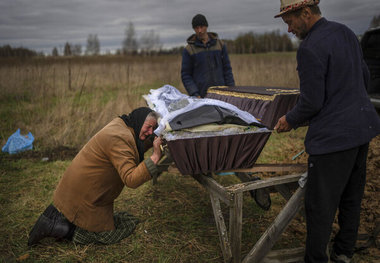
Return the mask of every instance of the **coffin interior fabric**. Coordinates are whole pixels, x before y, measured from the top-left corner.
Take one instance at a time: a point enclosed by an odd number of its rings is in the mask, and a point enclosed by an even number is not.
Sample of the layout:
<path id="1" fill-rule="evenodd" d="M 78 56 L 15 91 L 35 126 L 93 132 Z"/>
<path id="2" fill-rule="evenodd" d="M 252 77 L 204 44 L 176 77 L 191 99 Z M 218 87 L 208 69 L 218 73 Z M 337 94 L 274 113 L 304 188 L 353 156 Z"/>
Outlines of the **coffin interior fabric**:
<path id="1" fill-rule="evenodd" d="M 158 136 L 165 132 L 168 122 L 171 129 L 180 129 L 192 127 L 214 122 L 221 124 L 225 119 L 225 123 L 231 123 L 262 126 L 260 122 L 251 114 L 245 111 L 240 110 L 239 108 L 229 103 L 218 100 L 210 99 L 200 99 L 183 94 L 174 87 L 169 85 L 167 85 L 155 90 L 150 90 L 150 94 L 143 96 L 150 107 L 162 116 L 158 128 L 153 132 Z"/>

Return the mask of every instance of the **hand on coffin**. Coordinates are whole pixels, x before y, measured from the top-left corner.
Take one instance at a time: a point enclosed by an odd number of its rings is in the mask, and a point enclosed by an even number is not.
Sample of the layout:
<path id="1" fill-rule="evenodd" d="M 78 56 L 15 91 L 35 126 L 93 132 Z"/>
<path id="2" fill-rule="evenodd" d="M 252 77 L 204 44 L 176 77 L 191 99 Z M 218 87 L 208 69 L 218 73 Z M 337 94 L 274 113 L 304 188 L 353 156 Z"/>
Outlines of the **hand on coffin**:
<path id="1" fill-rule="evenodd" d="M 162 154 L 161 147 L 160 147 L 162 143 L 162 138 L 160 137 L 155 137 L 153 143 L 153 152 L 151 157 L 150 157 L 154 163 L 155 164 L 159 163 L 158 162 L 161 158 Z"/>
<path id="2" fill-rule="evenodd" d="M 163 144 L 160 146 L 162 151 L 162 156 L 161 158 L 157 164 L 157 168 L 160 174 L 161 173 L 165 171 L 168 171 L 169 166 L 173 163 L 173 160 L 171 156 L 167 145 L 165 145 L 166 140 L 163 140 Z"/>
<path id="3" fill-rule="evenodd" d="M 292 129 L 291 125 L 287 122 L 286 117 L 285 115 L 281 117 L 278 121 L 275 127 L 274 128 L 278 133 L 283 132 L 287 132 L 291 130 Z"/>

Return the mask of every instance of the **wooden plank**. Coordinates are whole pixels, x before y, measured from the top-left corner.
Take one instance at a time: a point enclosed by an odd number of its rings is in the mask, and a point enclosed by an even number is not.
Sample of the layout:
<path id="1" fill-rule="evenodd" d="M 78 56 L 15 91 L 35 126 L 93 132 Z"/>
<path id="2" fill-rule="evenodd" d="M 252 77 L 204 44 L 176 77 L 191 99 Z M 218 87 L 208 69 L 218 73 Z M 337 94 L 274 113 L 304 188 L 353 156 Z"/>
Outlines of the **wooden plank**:
<path id="1" fill-rule="evenodd" d="M 284 185 L 277 185 L 273 187 L 288 201 L 291 198 L 292 194 L 292 193 L 288 186 L 290 185 L 286 185 L 282 184 Z M 303 205 L 299 212 L 302 217 L 306 218 L 306 217 L 304 208 Z"/>
<path id="2" fill-rule="evenodd" d="M 224 260 L 226 263 L 230 261 L 232 257 L 231 250 L 231 248 L 228 237 L 228 231 L 227 231 L 223 215 L 221 209 L 219 200 L 211 191 L 210 193 L 210 197 L 214 216 L 219 236 L 220 244 Z"/>
<path id="3" fill-rule="evenodd" d="M 301 174 L 291 174 L 293 175 L 288 175 L 276 177 L 268 178 L 260 180 L 235 184 L 226 188 L 227 190 L 232 192 L 235 193 L 247 191 L 262 188 L 267 187 L 284 184 L 295 182 L 297 182 L 301 176 Z"/>
<path id="4" fill-rule="evenodd" d="M 238 169 L 232 169 L 221 171 L 222 172 L 249 172 L 253 173 L 266 172 L 274 172 L 279 173 L 284 172 L 301 173 L 307 170 L 307 164 L 255 164 L 254 166 L 250 168 Z M 174 166 L 169 166 L 168 168 L 168 172 L 171 173 L 180 173 L 178 169 Z"/>
<path id="5" fill-rule="evenodd" d="M 299 248 L 285 249 L 277 250 L 269 252 L 267 256 L 265 257 L 261 263 L 300 263 L 304 262 L 304 249 L 305 248 L 301 247 Z"/>
<path id="6" fill-rule="evenodd" d="M 250 172 L 254 173 L 261 172 L 274 172 L 278 173 L 285 172 L 301 173 L 306 171 L 307 169 L 307 164 L 255 164 L 252 168 L 236 169 L 226 170 L 222 172 Z"/>
<path id="7" fill-rule="evenodd" d="M 243 263 L 252 262 L 261 262 L 263 259 L 271 249 L 280 236 L 303 205 L 303 200 L 305 188 L 298 188 L 297 190 L 285 206 L 278 215 L 274 221 L 268 229 L 264 233 L 252 249 L 248 254 L 243 261 Z"/>
<path id="8" fill-rule="evenodd" d="M 229 218 L 230 228 L 229 226 L 230 232 L 231 247 L 232 255 L 232 262 L 236 263 L 240 263 L 241 261 L 241 247 L 242 225 L 242 215 L 243 197 L 243 193 L 241 192 L 233 195 L 232 204 L 230 207 L 230 220 Z"/>
<path id="9" fill-rule="evenodd" d="M 229 205 L 231 201 L 231 194 L 227 191 L 225 187 L 222 186 L 213 179 L 212 177 L 203 175 L 193 175 L 192 177 L 195 179 L 208 190 L 213 193 L 220 199 L 224 202 Z"/>

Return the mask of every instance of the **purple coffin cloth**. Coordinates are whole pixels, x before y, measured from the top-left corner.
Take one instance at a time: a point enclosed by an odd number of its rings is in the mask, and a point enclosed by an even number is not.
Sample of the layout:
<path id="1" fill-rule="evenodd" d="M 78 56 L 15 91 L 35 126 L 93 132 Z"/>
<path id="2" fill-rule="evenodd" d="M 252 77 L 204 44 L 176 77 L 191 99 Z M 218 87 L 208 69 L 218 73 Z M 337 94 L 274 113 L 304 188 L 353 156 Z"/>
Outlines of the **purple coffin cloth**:
<path id="1" fill-rule="evenodd" d="M 231 135 L 210 137 L 193 138 L 189 139 L 183 139 L 168 141 L 167 144 L 172 156 L 179 171 L 184 175 L 202 174 L 210 172 L 216 172 L 224 170 L 243 168 L 249 168 L 253 166 L 265 145 L 271 133 L 269 132 L 265 132 L 261 133 L 252 133 Z"/>
<path id="2" fill-rule="evenodd" d="M 230 86 L 216 86 L 211 88 L 210 87 L 206 96 L 208 98 L 220 100 L 234 105 L 240 109 L 249 112 L 259 120 L 269 129 L 273 129 L 279 119 L 294 107 L 297 102 L 299 94 L 299 89 L 294 89 L 279 87 L 269 87 L 247 86 L 238 86 L 234 87 Z"/>

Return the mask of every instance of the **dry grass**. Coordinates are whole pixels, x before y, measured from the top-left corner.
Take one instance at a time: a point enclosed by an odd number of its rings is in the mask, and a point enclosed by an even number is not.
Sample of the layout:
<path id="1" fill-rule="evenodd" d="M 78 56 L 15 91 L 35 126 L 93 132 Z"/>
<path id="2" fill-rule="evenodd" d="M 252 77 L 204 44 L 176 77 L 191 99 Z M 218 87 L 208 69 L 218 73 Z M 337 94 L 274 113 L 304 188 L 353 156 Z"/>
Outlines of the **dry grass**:
<path id="1" fill-rule="evenodd" d="M 298 76 L 296 72 L 296 62 L 295 53 L 284 53 L 280 55 L 277 53 L 271 53 L 267 54 L 247 55 L 238 55 L 232 56 L 231 61 L 232 67 L 237 86 L 271 86 L 295 88 L 299 88 L 299 83 Z"/>
<path id="2" fill-rule="evenodd" d="M 148 93 L 150 89 L 158 88 L 165 84 L 173 85 L 184 92 L 180 77 L 181 56 L 166 56 L 149 58 L 137 57 L 118 58 L 108 57 L 101 58 L 49 59 L 38 59 L 22 61 L 12 61 L 6 60 L 0 68 L 1 90 L 0 101 L 2 105 L 0 116 L 4 123 L 0 128 L 1 143 L 4 144 L 9 135 L 19 128 L 24 132 L 31 131 L 36 139 L 35 147 L 54 147 L 60 145 L 65 145 L 79 148 L 97 131 L 114 117 L 130 111 L 134 108 L 145 105 L 142 95 Z M 298 87 L 298 82 L 295 67 L 294 52 L 289 54 L 237 55 L 231 55 L 231 61 L 237 85 L 256 85 Z"/>
<path id="3" fill-rule="evenodd" d="M 141 95 L 148 93 L 149 89 L 160 87 L 166 83 L 170 83 L 175 86 L 179 85 L 179 57 L 151 58 L 141 58 L 137 57 L 124 59 L 104 58 L 100 60 L 85 59 L 62 60 L 31 60 L 23 63 L 15 62 L 0 67 L 1 90 L 0 101 L 4 107 L 0 111 L 1 116 L 6 122 L 0 129 L 2 143 L 15 129 L 20 128 L 24 131 L 31 131 L 37 139 L 36 145 L 43 147 L 53 147 L 59 145 L 66 145 L 76 147 L 82 146 L 92 135 L 113 118 L 121 114 L 126 113 L 139 106 L 146 105 Z"/>
<path id="4" fill-rule="evenodd" d="M 52 194 L 61 175 L 71 161 L 42 162 L 34 160 L 23 159 L 9 162 L 6 166 L 2 165 L 0 184 L 1 188 L 0 247 L 0 262 L 10 262 L 18 260 L 28 262 L 184 262 L 222 262 L 222 256 L 219 246 L 219 242 L 208 194 L 197 182 L 190 177 L 176 174 L 163 174 L 154 186 L 149 182 L 137 189 L 125 189 L 115 203 L 115 211 L 127 211 L 139 217 L 141 221 L 134 234 L 118 244 L 107 246 L 96 245 L 82 246 L 77 246 L 69 242 L 55 242 L 51 239 L 42 240 L 41 245 L 31 248 L 26 246 L 28 234 L 38 216 L 52 200 Z M 265 212 L 257 207 L 247 193 L 244 197 L 243 233 L 243 253 L 248 253 L 251 248 L 276 214 L 284 202 L 274 194 L 273 198 L 274 206 L 269 212 Z M 288 235 L 287 239 L 279 242 L 276 247 L 289 247 L 302 245 L 295 235 Z M 237 183 L 235 176 L 225 176 L 216 179 L 222 184 Z M 6 157 L 2 154 L 2 161 L 8 161 Z M 223 205 L 223 210 L 228 213 L 227 209 Z M 226 222 L 228 226 L 228 216 Z"/>

